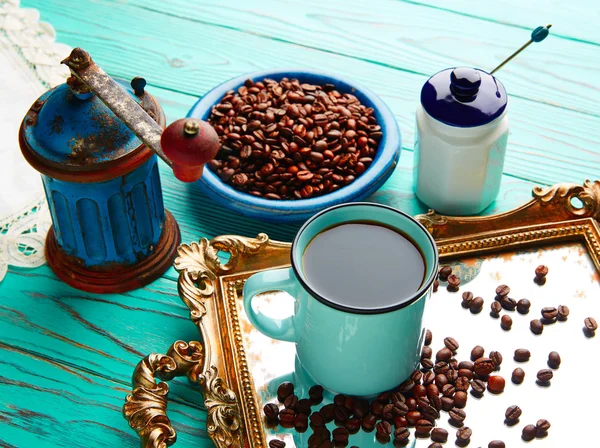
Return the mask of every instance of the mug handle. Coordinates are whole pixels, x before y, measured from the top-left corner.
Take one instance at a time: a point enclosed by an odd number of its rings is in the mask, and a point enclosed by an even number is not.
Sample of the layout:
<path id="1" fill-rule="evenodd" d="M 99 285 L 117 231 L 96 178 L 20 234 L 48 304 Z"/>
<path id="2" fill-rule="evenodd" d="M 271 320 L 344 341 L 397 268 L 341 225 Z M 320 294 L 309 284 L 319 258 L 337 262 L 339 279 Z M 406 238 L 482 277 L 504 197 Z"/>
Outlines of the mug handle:
<path id="1" fill-rule="evenodd" d="M 252 301 L 255 296 L 261 293 L 280 290 L 288 293 L 297 301 L 297 283 L 292 268 L 282 268 L 284 269 L 271 270 L 259 272 L 247 279 L 244 286 L 243 295 L 244 305 L 245 311 L 252 325 L 265 335 L 274 339 L 290 342 L 296 342 L 296 336 L 293 324 L 294 315 L 281 319 L 272 318 L 259 311 L 255 312 L 252 307 Z"/>

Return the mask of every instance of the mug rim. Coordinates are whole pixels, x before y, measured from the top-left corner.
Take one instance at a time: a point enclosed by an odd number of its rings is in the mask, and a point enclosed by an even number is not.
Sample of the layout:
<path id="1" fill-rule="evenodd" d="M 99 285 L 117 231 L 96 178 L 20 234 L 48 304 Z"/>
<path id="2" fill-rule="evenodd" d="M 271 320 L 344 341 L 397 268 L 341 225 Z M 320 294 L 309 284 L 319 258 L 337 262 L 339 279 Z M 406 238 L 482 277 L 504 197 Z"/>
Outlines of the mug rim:
<path id="1" fill-rule="evenodd" d="M 406 307 L 417 301 L 424 296 L 435 280 L 437 276 L 439 267 L 439 254 L 437 246 L 433 237 L 427 229 L 418 221 L 410 215 L 396 208 L 383 204 L 367 202 L 354 202 L 335 205 L 319 212 L 307 220 L 298 231 L 293 241 L 291 251 L 291 265 L 295 275 L 302 287 L 313 297 L 326 306 L 337 310 L 354 314 L 359 314 L 363 315 L 368 314 L 377 315 L 395 311 Z M 309 225 L 322 215 L 339 208 L 352 207 L 355 206 L 363 206 L 376 207 L 386 209 L 401 215 L 414 223 L 424 232 L 432 246 L 434 257 L 434 264 L 430 274 L 418 290 L 407 298 L 403 299 L 399 303 L 381 308 L 375 309 L 362 309 L 350 307 L 333 302 L 316 292 L 307 282 L 302 275 L 297 263 L 296 256 L 296 251 L 300 237 Z M 424 261 L 426 268 L 427 266 L 426 259 Z"/>

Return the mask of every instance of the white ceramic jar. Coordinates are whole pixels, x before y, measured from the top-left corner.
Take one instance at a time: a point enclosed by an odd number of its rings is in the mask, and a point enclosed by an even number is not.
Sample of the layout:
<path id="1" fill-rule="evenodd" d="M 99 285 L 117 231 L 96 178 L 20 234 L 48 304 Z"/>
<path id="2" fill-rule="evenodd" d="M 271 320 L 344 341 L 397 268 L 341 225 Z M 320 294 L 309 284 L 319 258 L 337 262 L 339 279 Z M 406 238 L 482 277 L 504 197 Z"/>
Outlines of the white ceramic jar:
<path id="1" fill-rule="evenodd" d="M 417 197 L 429 207 L 440 213 L 451 215 L 469 215 L 481 212 L 492 203 L 498 194 L 503 171 L 504 160 L 508 137 L 507 95 L 503 85 L 491 75 L 483 71 L 470 68 L 456 68 L 442 71 L 431 77 L 424 86 L 421 93 L 421 101 L 416 114 L 414 186 Z"/>

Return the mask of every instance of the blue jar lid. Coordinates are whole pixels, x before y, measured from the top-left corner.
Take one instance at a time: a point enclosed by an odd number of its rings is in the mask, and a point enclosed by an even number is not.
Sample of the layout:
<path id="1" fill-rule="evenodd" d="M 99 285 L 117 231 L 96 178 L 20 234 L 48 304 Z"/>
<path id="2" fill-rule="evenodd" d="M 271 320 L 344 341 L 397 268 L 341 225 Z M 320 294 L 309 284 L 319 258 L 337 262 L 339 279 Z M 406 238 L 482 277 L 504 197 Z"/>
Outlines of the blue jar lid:
<path id="1" fill-rule="evenodd" d="M 27 149 L 27 157 L 39 171 L 43 171 L 46 166 L 55 168 L 61 171 L 81 172 L 95 170 L 102 170 L 117 163 L 125 163 L 143 144 L 127 126 L 96 96 L 91 93 L 78 93 L 66 84 L 62 84 L 40 96 L 34 104 L 23 121 L 20 138 Z M 136 96 L 129 83 L 119 80 L 119 84 L 124 90 L 123 94 L 131 96 L 164 125 L 164 115 L 159 105 L 146 93 L 142 96 Z"/>
<path id="2" fill-rule="evenodd" d="M 495 77 L 484 71 L 477 69 L 465 67 L 458 67 L 441 71 L 432 76 L 424 85 L 421 92 L 421 103 L 425 111 L 433 118 L 448 125 L 458 127 L 477 127 L 491 122 L 503 114 L 507 105 L 507 95 L 504 86 Z"/>

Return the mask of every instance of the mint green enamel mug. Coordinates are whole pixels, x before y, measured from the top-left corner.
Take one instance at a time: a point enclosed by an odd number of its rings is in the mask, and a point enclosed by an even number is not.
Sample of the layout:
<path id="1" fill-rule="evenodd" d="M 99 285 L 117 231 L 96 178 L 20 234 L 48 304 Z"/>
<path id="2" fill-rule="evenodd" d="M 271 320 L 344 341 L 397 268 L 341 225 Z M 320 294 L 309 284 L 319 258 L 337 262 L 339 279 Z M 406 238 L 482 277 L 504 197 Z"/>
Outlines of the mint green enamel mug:
<path id="1" fill-rule="evenodd" d="M 298 360 L 312 380 L 333 392 L 359 396 L 371 396 L 393 388 L 408 378 L 418 365 L 425 332 L 422 321 L 425 305 L 438 271 L 438 254 L 436 244 L 427 230 L 410 216 L 394 208 L 372 203 L 350 203 L 332 207 L 317 214 L 307 221 L 299 231 L 292 245 L 290 268 L 266 271 L 255 274 L 246 281 L 244 288 L 244 307 L 251 323 L 261 332 L 271 338 L 295 343 Z M 335 226 L 365 220 L 397 231 L 407 237 L 420 251 L 425 264 L 425 275 L 420 287 L 408 297 L 399 297 L 393 305 L 382 308 L 351 308 L 318 294 L 308 281 L 303 271 L 302 257 L 308 244 L 320 233 Z M 252 301 L 257 294 L 278 290 L 287 291 L 295 300 L 293 315 L 282 319 L 272 318 L 253 308 Z"/>

